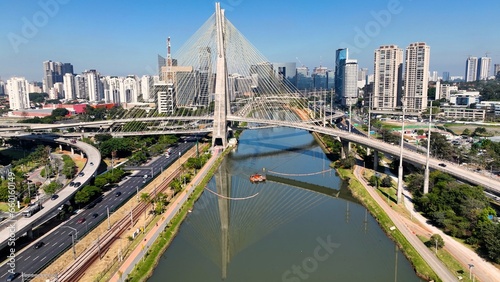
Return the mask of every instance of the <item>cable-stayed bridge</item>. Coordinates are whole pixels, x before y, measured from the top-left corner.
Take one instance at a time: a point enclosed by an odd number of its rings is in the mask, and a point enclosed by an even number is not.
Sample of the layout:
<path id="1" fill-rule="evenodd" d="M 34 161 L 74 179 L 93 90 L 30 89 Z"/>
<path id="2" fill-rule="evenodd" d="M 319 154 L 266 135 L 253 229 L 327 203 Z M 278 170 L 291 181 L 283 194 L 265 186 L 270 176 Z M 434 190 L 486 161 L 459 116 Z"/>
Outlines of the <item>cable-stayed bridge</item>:
<path id="1" fill-rule="evenodd" d="M 184 134 L 211 133 L 214 146 L 226 146 L 230 131 L 228 127 L 230 122 L 239 127 L 243 124 L 273 126 L 292 127 L 334 136 L 342 141 L 347 152 L 349 141 L 354 143 L 396 156 L 400 155 L 400 148 L 380 141 L 328 127 L 328 119 L 332 120 L 341 117 L 343 113 L 326 116 L 326 111 L 318 113 L 316 106 L 310 106 L 309 98 L 300 93 L 286 77 L 286 69 L 273 66 L 236 28 L 225 16 L 220 4 L 216 2 L 216 11 L 188 41 L 172 56 L 168 51 L 166 66 L 161 68 L 158 81 L 151 82 L 150 96 L 145 103 L 129 109 L 117 108 L 104 112 L 94 112 L 81 115 L 83 122 L 52 124 L 0 124 L 0 130 L 4 136 L 14 136 L 25 130 L 35 131 L 57 129 L 61 130 L 72 129 L 73 134 L 85 134 L 110 133 L 116 136 L 159 134 Z M 442 161 L 431 158 L 429 164 L 430 168 L 444 171 L 469 183 L 482 186 L 490 192 L 500 196 L 499 182 L 487 177 L 464 169 L 455 164 L 439 165 Z M 425 165 L 427 159 L 424 155 L 404 149 L 403 154 L 404 160 L 420 165 Z M 170 51 L 170 40 L 167 47 Z"/>

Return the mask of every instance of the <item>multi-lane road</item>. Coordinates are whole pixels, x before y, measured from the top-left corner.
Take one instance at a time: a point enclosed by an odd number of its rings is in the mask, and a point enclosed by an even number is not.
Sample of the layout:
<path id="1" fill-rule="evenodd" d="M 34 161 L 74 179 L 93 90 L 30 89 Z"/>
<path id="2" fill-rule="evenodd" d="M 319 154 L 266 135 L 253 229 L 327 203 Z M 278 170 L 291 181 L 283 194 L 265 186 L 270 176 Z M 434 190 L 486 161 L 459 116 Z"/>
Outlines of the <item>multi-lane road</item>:
<path id="1" fill-rule="evenodd" d="M 58 192 L 58 197 L 53 200 L 48 200 L 42 203 L 43 208 L 41 210 L 30 217 L 24 217 L 18 216 L 11 220 L 5 220 L 0 228 L 3 229 L 15 225 L 15 233 L 16 237 L 23 234 L 42 223 L 47 219 L 50 214 L 74 195 L 78 190 L 68 185 Z M 59 138 L 43 135 L 27 135 L 18 137 L 27 140 L 37 141 L 36 140 L 64 145 L 74 146 L 84 153 L 87 158 L 87 162 L 80 172 L 84 175 L 76 177 L 75 181 L 80 182 L 82 186 L 89 182 L 94 176 L 101 161 L 101 156 L 99 151 L 94 147 L 84 142 L 78 141 L 73 141 L 69 139 Z M 6 247 L 11 236 L 10 232 L 3 230 L 0 233 L 0 249 Z"/>
<path id="2" fill-rule="evenodd" d="M 173 147 L 169 157 L 162 155 L 143 166 L 144 169 L 139 170 L 124 180 L 115 188 L 103 196 L 101 201 L 97 203 L 92 207 L 80 212 L 71 218 L 47 235 L 35 241 L 28 247 L 16 253 L 15 264 L 15 271 L 19 273 L 37 273 L 61 253 L 72 246 L 72 240 L 77 240 L 101 222 L 107 218 L 107 209 L 111 212 L 115 210 L 120 206 L 128 199 L 136 195 L 139 190 L 153 178 L 151 174 L 156 175 L 169 166 L 195 144 L 192 142 L 178 144 L 177 146 Z M 5 264 L 0 267 L 0 279 L 5 279 L 8 274 L 9 265 Z M 35 249 L 35 245 L 39 242 L 44 242 L 41 247 Z"/>

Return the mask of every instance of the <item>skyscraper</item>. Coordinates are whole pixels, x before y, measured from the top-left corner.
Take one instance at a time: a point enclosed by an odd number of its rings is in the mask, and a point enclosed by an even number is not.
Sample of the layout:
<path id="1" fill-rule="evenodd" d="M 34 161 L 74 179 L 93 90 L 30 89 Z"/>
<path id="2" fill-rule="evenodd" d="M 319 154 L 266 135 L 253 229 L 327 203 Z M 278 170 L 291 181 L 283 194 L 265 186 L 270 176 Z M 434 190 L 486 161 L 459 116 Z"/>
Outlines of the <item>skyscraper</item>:
<path id="1" fill-rule="evenodd" d="M 301 67 L 297 67 L 296 72 L 297 84 L 297 88 L 301 90 L 311 89 L 312 87 L 312 79 L 310 75 L 309 76 L 309 71 L 308 67 L 302 66 Z"/>
<path id="2" fill-rule="evenodd" d="M 406 102 L 406 109 L 420 112 L 427 108 L 427 99 L 428 101 L 427 93 L 428 89 L 430 56 L 430 47 L 423 42 L 418 42 L 416 43 L 412 43 L 406 48 L 405 69 L 405 85 L 404 89 L 405 91 L 404 95 Z"/>
<path id="3" fill-rule="evenodd" d="M 87 86 L 86 88 L 88 96 L 87 100 L 92 101 L 101 101 L 104 97 L 102 84 L 100 80 L 100 74 L 95 70 L 91 70 L 83 72 Z"/>
<path id="4" fill-rule="evenodd" d="M 450 81 L 450 73 L 446 71 L 444 73 L 443 71 L 442 80 L 445 81 Z"/>
<path id="5" fill-rule="evenodd" d="M 6 86 L 9 97 L 9 106 L 11 110 L 19 110 L 26 109 L 30 108 L 30 104 L 28 92 L 29 84 L 27 80 L 23 77 L 11 77 L 7 82 Z"/>
<path id="6" fill-rule="evenodd" d="M 478 61 L 477 57 L 468 57 L 466 61 L 465 80 L 466 82 L 470 82 L 478 80 L 477 79 Z"/>
<path id="7" fill-rule="evenodd" d="M 396 45 L 384 45 L 375 50 L 374 59 L 374 82 L 372 107 L 375 109 L 379 109 L 394 110 L 400 103 L 401 96 L 403 51 Z"/>
<path id="8" fill-rule="evenodd" d="M 63 78 L 64 92 L 64 96 L 66 100 L 72 100 L 76 98 L 75 82 L 74 75 L 71 73 L 66 73 Z"/>
<path id="9" fill-rule="evenodd" d="M 317 90 L 321 89 L 324 90 L 328 89 L 328 80 L 327 71 L 328 71 L 327 67 L 319 66 L 321 67 L 316 67 L 314 68 L 312 76 L 313 80 L 313 88 Z"/>
<path id="10" fill-rule="evenodd" d="M 494 75 L 498 77 L 500 74 L 500 64 L 494 64 Z"/>
<path id="11" fill-rule="evenodd" d="M 344 96 L 342 90 L 343 92 L 343 79 L 345 63 L 348 58 L 348 49 L 346 48 L 336 49 L 335 70 L 335 91 L 337 99 L 337 102 L 341 102 L 340 101 Z"/>
<path id="12" fill-rule="evenodd" d="M 342 90 L 342 106 L 350 106 L 356 104 L 358 96 L 358 84 L 357 86 L 358 78 L 358 67 L 357 60 L 349 59 L 345 60 L 343 77 L 342 82 L 343 89 Z"/>
<path id="13" fill-rule="evenodd" d="M 480 57 L 478 61 L 477 72 L 476 80 L 487 80 L 489 76 L 489 72 L 491 63 L 491 58 L 489 57 Z"/>

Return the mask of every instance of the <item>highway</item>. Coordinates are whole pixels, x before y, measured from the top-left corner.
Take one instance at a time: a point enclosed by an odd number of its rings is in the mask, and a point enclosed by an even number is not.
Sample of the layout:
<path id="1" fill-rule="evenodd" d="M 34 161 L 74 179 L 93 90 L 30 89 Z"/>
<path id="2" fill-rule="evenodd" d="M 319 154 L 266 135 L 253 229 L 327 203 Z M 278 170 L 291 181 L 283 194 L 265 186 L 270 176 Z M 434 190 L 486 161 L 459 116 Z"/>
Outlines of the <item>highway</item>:
<path id="1" fill-rule="evenodd" d="M 42 209 L 30 217 L 25 217 L 19 216 L 12 220 L 6 220 L 2 222 L 2 228 L 5 228 L 9 225 L 15 224 L 16 238 L 22 235 L 26 232 L 42 223 L 47 219 L 47 215 L 51 214 L 55 210 L 73 196 L 78 190 L 68 185 L 61 190 L 56 194 L 60 197 L 54 200 L 47 199 L 43 204 L 42 202 L 43 208 Z M 69 139 L 49 137 L 42 135 L 25 135 L 17 137 L 20 138 L 30 140 L 42 140 L 46 142 L 54 142 L 58 144 L 63 144 L 79 148 L 79 150 L 83 151 L 87 157 L 87 162 L 81 172 L 83 172 L 85 176 L 76 176 L 75 181 L 82 183 L 82 186 L 90 181 L 93 176 L 96 172 L 101 160 L 100 152 L 94 147 L 84 142 L 76 141 L 76 143 L 72 143 Z M 0 249 L 6 247 L 10 232 L 0 232 Z M 96 165 L 90 165 L 91 162 Z"/>
<path id="2" fill-rule="evenodd" d="M 162 170 L 170 165 L 195 144 L 191 142 L 177 144 L 179 146 L 173 147 L 169 158 L 162 155 L 144 166 L 145 170 L 140 170 L 121 182 L 118 187 L 109 192 L 102 197 L 102 200 L 93 207 L 78 213 L 54 230 L 43 237 L 38 239 L 25 249 L 16 253 L 16 272 L 30 273 L 37 273 L 56 258 L 63 251 L 71 247 L 73 238 L 77 240 L 101 222 L 106 219 L 108 207 L 111 213 L 124 203 L 128 199 L 136 195 L 138 190 L 152 180 L 151 173 L 152 170 L 154 175 L 160 174 Z M 0 267 L 0 279 L 5 279 L 9 267 L 5 264 Z M 44 242 L 43 246 L 37 249 L 33 248 L 37 242 Z M 121 196 L 116 196 L 116 192 L 121 192 Z M 16 281 L 21 280 L 21 278 L 17 278 Z M 143 177 L 147 174 L 147 178 Z"/>

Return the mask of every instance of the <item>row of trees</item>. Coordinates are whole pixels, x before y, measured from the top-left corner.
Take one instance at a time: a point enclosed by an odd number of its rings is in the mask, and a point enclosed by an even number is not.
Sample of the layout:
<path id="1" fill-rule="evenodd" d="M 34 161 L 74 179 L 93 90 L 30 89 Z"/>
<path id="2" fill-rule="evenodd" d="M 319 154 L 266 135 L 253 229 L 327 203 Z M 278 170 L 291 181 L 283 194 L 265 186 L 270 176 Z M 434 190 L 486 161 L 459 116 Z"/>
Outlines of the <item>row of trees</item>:
<path id="1" fill-rule="evenodd" d="M 413 193 L 415 206 L 420 211 L 435 224 L 448 234 L 452 236 L 464 239 L 468 243 L 478 247 L 492 260 L 496 262 L 500 262 L 500 240 L 495 236 L 500 234 L 500 225 L 491 220 L 497 214 L 490 206 L 489 202 L 482 188 L 460 183 L 447 174 L 439 171 L 433 171 L 430 175 L 429 185 L 430 193 L 422 195 L 424 179 L 423 175 L 415 173 L 407 176 L 406 181 L 409 190 Z"/>
<path id="2" fill-rule="evenodd" d="M 75 203 L 80 205 L 89 203 L 92 200 L 98 197 L 102 194 L 103 189 L 107 184 L 116 183 L 122 178 L 125 173 L 122 169 L 114 169 L 105 173 L 94 178 L 93 185 L 87 185 L 77 192 L 75 196 Z"/>

